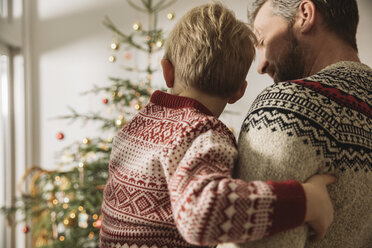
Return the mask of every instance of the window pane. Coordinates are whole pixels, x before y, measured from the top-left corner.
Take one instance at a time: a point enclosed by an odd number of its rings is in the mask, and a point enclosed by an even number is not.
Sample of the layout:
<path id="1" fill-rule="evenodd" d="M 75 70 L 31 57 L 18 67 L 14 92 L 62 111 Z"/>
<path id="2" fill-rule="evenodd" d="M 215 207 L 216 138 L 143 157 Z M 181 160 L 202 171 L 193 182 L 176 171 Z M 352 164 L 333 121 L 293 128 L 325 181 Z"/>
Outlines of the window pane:
<path id="1" fill-rule="evenodd" d="M 0 116 L 0 206 L 4 206 L 6 204 L 8 187 L 6 187 L 8 170 L 7 170 L 9 158 L 9 147 L 6 145 L 8 141 L 9 135 L 8 129 L 9 127 L 8 123 L 9 119 L 9 77 L 8 73 L 9 69 L 9 60 L 8 56 L 0 54 L 0 111 L 1 109 Z M 6 237 L 6 227 L 5 225 L 6 221 L 3 215 L 0 215 L 0 246 L 5 247 Z"/>
<path id="2" fill-rule="evenodd" d="M 22 0 L 13 0 L 12 3 L 12 18 L 17 19 L 21 18 L 22 17 L 23 9 Z"/>
<path id="3" fill-rule="evenodd" d="M 17 155 L 15 159 L 15 182 L 18 182 L 25 172 L 26 162 L 26 156 L 25 158 L 26 150 L 25 151 L 26 145 L 25 120 L 25 101 L 24 78 L 24 60 L 22 55 L 18 54 L 13 57 L 13 81 L 14 89 L 13 94 L 14 104 L 13 109 L 14 107 L 14 145 L 15 143 L 14 150 L 16 151 Z M 16 237 L 15 248 L 26 248 L 26 236 L 22 231 L 24 225 L 17 225 L 15 233 Z M 22 215 L 23 214 L 19 213 L 16 215 L 16 219 L 22 219 Z M 15 194 L 20 194 L 17 190 Z"/>
<path id="4" fill-rule="evenodd" d="M 0 17 L 3 18 L 7 18 L 8 16 L 8 11 L 7 0 L 0 0 Z"/>

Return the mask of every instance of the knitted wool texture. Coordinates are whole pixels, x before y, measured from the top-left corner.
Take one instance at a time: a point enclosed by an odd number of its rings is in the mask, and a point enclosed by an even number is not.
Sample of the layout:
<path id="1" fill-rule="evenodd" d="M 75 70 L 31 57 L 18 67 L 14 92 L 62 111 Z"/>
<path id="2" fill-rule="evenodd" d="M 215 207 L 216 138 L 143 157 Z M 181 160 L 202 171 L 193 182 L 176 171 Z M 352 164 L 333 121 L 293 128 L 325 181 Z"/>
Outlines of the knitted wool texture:
<path id="1" fill-rule="evenodd" d="M 195 247 L 194 245 L 212 245 L 226 241 L 244 242 L 261 238 L 265 235 L 302 224 L 305 211 L 305 199 L 302 187 L 298 182 L 288 181 L 280 183 L 253 181 L 249 183 L 231 177 L 232 170 L 237 157 L 237 149 L 235 139 L 227 127 L 210 113 L 203 105 L 189 98 L 175 96 L 157 91 L 152 96 L 149 104 L 124 127 L 115 137 L 109 165 L 109 178 L 104 191 L 104 201 L 102 207 L 103 220 L 100 235 L 100 248 L 147 247 Z M 292 202 L 291 208 L 285 210 L 286 202 Z M 284 224 L 276 219 L 290 219 Z"/>
<path id="2" fill-rule="evenodd" d="M 280 83 L 267 88 L 258 96 L 243 124 L 239 142 L 240 161 L 235 173 L 241 178 L 247 180 L 257 179 L 264 180 L 269 178 L 275 180 L 283 180 L 289 178 L 304 182 L 312 175 L 319 173 L 330 173 L 337 178 L 336 183 L 328 187 L 335 209 L 335 218 L 322 242 L 310 243 L 308 238 L 311 233 L 309 226 L 304 226 L 255 242 L 238 245 L 226 245 L 222 247 L 252 247 L 256 248 L 269 247 L 286 247 L 297 248 L 310 247 L 329 248 L 333 247 L 352 248 L 368 248 L 372 247 L 372 108 L 372 70 L 368 66 L 354 62 L 341 62 L 330 66 L 313 76 L 304 79 Z"/>

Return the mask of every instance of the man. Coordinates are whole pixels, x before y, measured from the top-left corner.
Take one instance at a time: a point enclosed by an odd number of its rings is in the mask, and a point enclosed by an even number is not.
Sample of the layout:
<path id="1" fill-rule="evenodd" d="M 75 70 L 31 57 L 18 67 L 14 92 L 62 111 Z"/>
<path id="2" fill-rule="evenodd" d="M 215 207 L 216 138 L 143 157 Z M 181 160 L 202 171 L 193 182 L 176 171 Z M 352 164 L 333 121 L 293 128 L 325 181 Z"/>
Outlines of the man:
<path id="1" fill-rule="evenodd" d="M 239 247 L 326 247 L 359 248 L 372 246 L 372 146 L 372 71 L 370 67 L 361 63 L 359 59 L 355 37 L 359 19 L 356 0 L 256 0 L 250 13 L 251 22 L 257 36 L 259 59 L 258 72 L 262 74 L 267 73 L 274 79 L 275 84 L 265 89 L 254 102 L 243 124 L 239 140 L 240 162 L 234 174 L 245 180 L 264 179 L 283 180 L 289 178 L 304 181 L 312 175 L 328 173 L 336 176 L 337 180 L 335 184 L 328 187 L 335 209 L 335 218 L 324 238 L 319 242 L 308 242 L 312 231 L 309 227 L 305 226 L 255 242 L 239 245 Z"/>

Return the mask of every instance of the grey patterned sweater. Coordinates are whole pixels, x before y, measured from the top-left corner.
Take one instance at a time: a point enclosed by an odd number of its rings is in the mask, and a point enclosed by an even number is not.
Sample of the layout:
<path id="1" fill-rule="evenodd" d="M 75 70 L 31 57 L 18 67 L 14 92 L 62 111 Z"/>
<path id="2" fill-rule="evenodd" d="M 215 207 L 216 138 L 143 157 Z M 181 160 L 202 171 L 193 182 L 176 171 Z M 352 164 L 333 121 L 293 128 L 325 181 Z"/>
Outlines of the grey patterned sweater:
<path id="1" fill-rule="evenodd" d="M 339 62 L 324 69 L 319 73 L 308 78 L 275 84 L 265 89 L 257 98 L 253 104 L 243 124 L 239 139 L 239 164 L 235 171 L 236 176 L 245 180 L 264 180 L 269 179 L 276 180 L 293 179 L 303 182 L 311 176 L 318 173 L 329 173 L 335 175 L 337 179 L 336 183 L 328 187 L 335 209 L 335 219 L 322 242 L 310 243 L 308 238 L 312 231 L 307 225 L 255 242 L 237 245 L 221 245 L 218 247 L 248 247 L 261 248 L 265 247 L 283 248 L 311 247 L 334 248 L 372 248 L 372 69 L 366 65 L 355 62 Z"/>

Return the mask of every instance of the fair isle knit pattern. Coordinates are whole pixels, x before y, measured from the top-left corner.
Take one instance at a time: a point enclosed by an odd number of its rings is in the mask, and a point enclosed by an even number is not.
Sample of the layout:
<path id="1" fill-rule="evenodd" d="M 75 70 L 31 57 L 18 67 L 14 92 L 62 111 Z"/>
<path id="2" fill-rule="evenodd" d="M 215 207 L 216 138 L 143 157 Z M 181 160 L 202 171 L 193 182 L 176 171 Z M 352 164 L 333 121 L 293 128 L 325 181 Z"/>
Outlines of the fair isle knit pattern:
<path id="1" fill-rule="evenodd" d="M 283 180 L 289 178 L 300 181 L 304 181 L 312 175 L 318 173 L 329 173 L 335 175 L 337 182 L 328 187 L 335 209 L 335 218 L 322 242 L 310 243 L 308 238 L 310 231 L 307 225 L 255 242 L 245 244 L 225 246 L 223 247 L 252 247 L 256 248 L 281 247 L 301 248 L 306 247 L 329 248 L 333 247 L 352 248 L 368 248 L 372 247 L 372 89 L 372 72 L 371 68 L 363 64 L 355 62 L 340 62 L 326 68 L 317 74 L 308 78 L 281 83 L 269 87 L 258 96 L 243 124 L 239 143 L 240 161 L 235 172 L 242 179 L 249 180 L 253 178 L 263 180 L 269 178 L 275 180 Z"/>
<path id="2" fill-rule="evenodd" d="M 231 178 L 231 173 L 237 157 L 237 149 L 235 139 L 227 127 L 210 113 L 202 104 L 189 98 L 176 96 L 157 91 L 152 96 L 149 104 L 125 126 L 115 137 L 109 165 L 109 178 L 105 187 L 102 208 L 103 221 L 100 236 L 100 248 L 122 248 L 127 247 L 148 248 L 209 246 L 225 241 L 243 242 L 257 239 L 276 231 L 297 226 L 303 222 L 305 207 L 304 191 L 298 182 L 288 181 L 280 183 L 253 181 L 249 183 Z M 285 224 L 275 222 L 276 218 L 286 218 L 293 214 L 292 218 Z M 293 203 L 292 208 L 284 209 L 288 201 Z"/>

